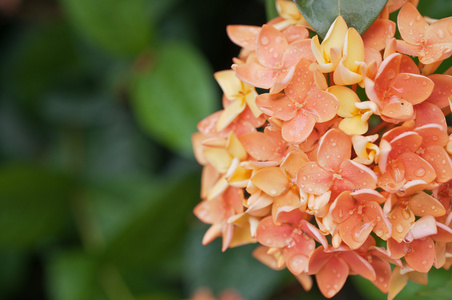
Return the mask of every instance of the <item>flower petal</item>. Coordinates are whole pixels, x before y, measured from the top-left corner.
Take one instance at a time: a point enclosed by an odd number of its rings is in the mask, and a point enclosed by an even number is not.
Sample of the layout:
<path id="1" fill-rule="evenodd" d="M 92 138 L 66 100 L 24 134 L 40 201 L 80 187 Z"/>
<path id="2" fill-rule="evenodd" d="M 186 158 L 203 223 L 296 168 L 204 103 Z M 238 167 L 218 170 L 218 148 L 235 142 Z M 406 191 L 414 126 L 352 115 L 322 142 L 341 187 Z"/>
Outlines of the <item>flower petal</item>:
<path id="1" fill-rule="evenodd" d="M 316 122 L 314 117 L 302 111 L 300 111 L 290 120 L 283 123 L 282 130 L 282 137 L 288 142 L 298 144 L 306 140 L 311 133 L 313 129 Z"/>
<path id="2" fill-rule="evenodd" d="M 345 160 L 340 166 L 341 172 L 340 174 L 344 180 L 346 180 L 350 182 L 354 185 L 356 189 L 375 189 L 376 187 L 377 177 L 373 171 L 367 167 L 351 160 Z"/>
<path id="3" fill-rule="evenodd" d="M 326 170 L 321 167 L 315 162 L 307 162 L 301 166 L 297 176 L 297 185 L 304 191 L 311 194 L 320 195 L 327 192 L 332 185 L 333 175 L 331 172 Z"/>
<path id="4" fill-rule="evenodd" d="M 304 59 L 301 59 L 296 66 L 292 82 L 286 87 L 285 92 L 289 98 L 301 104 L 305 102 L 305 98 L 307 97 L 309 93 L 315 86 L 313 73 L 309 70 L 310 62 Z"/>
<path id="5" fill-rule="evenodd" d="M 449 181 L 452 177 L 452 162 L 450 158 L 445 149 L 439 146 L 434 145 L 425 149 L 423 154 L 420 156 L 427 161 L 428 161 L 435 171 L 437 175 L 436 180 L 437 182 L 442 183 Z"/>
<path id="6" fill-rule="evenodd" d="M 436 173 L 429 163 L 417 155 L 413 153 L 405 153 L 399 156 L 399 160 L 403 161 L 405 169 L 405 178 L 408 180 L 422 180 L 428 183 L 433 181 L 436 177 Z"/>
<path id="7" fill-rule="evenodd" d="M 434 82 L 427 77 L 421 75 L 402 73 L 400 73 L 393 79 L 390 85 L 390 92 L 394 95 L 411 103 L 412 104 L 417 104 L 427 99 L 431 94 L 433 90 L 434 86 Z"/>
<path id="8" fill-rule="evenodd" d="M 339 195 L 331 206 L 330 209 L 330 213 L 335 221 L 338 223 L 342 223 L 352 215 L 357 207 L 357 203 L 354 200 L 350 195 L 351 191 L 344 191 Z"/>
<path id="9" fill-rule="evenodd" d="M 449 106 L 449 98 L 452 94 L 452 76 L 448 75 L 438 74 L 433 74 L 428 77 L 434 82 L 434 89 L 431 95 L 426 101 L 434 104 L 440 108 L 444 108 Z"/>
<path id="10" fill-rule="evenodd" d="M 284 172 L 278 167 L 267 167 L 269 168 L 264 168 L 257 171 L 251 178 L 252 183 L 267 194 L 271 196 L 279 196 L 287 189 L 289 184 L 289 180 Z"/>
<path id="11" fill-rule="evenodd" d="M 270 94 L 266 93 L 260 95 L 256 97 L 256 103 L 259 109 L 265 114 L 272 117 L 275 117 L 281 120 L 286 121 L 291 120 L 295 116 L 296 112 L 294 108 L 294 104 L 292 102 L 288 97 L 283 94 Z"/>
<path id="12" fill-rule="evenodd" d="M 294 229 L 291 225 L 283 224 L 277 225 L 273 223 L 272 217 L 267 217 L 262 219 L 257 227 L 256 236 L 257 241 L 264 246 L 281 248 L 286 247 L 288 243 L 291 239 L 291 235 Z"/>
<path id="13" fill-rule="evenodd" d="M 257 26 L 241 25 L 228 25 L 226 28 L 227 34 L 231 41 L 243 48 L 250 50 L 254 50 L 255 48 L 257 38 L 261 29 L 261 28 Z"/>
<path id="14" fill-rule="evenodd" d="M 305 100 L 305 104 L 304 108 L 315 118 L 316 122 L 321 123 L 328 121 L 334 118 L 336 115 L 337 110 L 339 106 L 339 102 L 337 98 L 332 94 L 324 91 L 317 90 L 310 93 Z"/>
<path id="15" fill-rule="evenodd" d="M 320 141 L 317 157 L 319 165 L 327 169 L 337 171 L 335 170 L 339 170 L 341 163 L 345 160 L 350 159 L 351 155 L 351 150 L 352 144 L 350 139 L 345 133 L 338 129 L 331 129 L 324 135 Z"/>
<path id="16" fill-rule="evenodd" d="M 390 39 L 394 37 L 395 31 L 396 29 L 396 25 L 393 21 L 385 19 L 377 19 L 366 31 L 363 35 L 362 38 L 365 46 L 375 49 L 375 50 L 380 51 L 384 49 L 388 43 Z"/>
<path id="17" fill-rule="evenodd" d="M 349 273 L 349 267 L 343 260 L 333 256 L 328 262 L 316 275 L 318 286 L 321 292 L 326 298 L 330 298 L 337 294 L 341 289 L 345 283 Z"/>
<path id="18" fill-rule="evenodd" d="M 267 67 L 272 68 L 276 68 L 278 63 L 280 64 L 285 51 L 288 46 L 287 41 L 285 37 L 280 31 L 269 25 L 263 25 L 256 42 L 256 54 L 258 59 L 261 64 Z"/>
<path id="19" fill-rule="evenodd" d="M 410 198 L 408 204 L 412 212 L 417 216 L 421 217 L 425 216 L 430 215 L 434 217 L 439 217 L 445 215 L 446 211 L 442 204 L 436 199 L 424 192 L 420 192 Z"/>
<path id="20" fill-rule="evenodd" d="M 268 89 L 272 87 L 275 81 L 278 70 L 264 67 L 260 64 L 255 55 L 250 55 L 247 60 L 246 64 L 236 64 L 232 66 L 233 69 L 242 82 L 246 83 L 255 87 L 263 88 L 264 89 Z"/>
<path id="21" fill-rule="evenodd" d="M 433 239 L 427 238 L 425 239 L 414 240 L 411 244 L 410 242 L 410 247 L 411 251 L 406 254 L 404 258 L 408 265 L 418 272 L 427 273 L 431 268 L 433 264 L 435 257 L 435 251 Z"/>
<path id="22" fill-rule="evenodd" d="M 426 33 L 429 26 L 422 16 L 414 6 L 410 3 L 406 3 L 401 9 L 398 15 L 398 19 L 397 21 L 399 30 L 401 35 L 404 40 L 411 44 L 421 44 L 422 38 L 426 38 Z"/>

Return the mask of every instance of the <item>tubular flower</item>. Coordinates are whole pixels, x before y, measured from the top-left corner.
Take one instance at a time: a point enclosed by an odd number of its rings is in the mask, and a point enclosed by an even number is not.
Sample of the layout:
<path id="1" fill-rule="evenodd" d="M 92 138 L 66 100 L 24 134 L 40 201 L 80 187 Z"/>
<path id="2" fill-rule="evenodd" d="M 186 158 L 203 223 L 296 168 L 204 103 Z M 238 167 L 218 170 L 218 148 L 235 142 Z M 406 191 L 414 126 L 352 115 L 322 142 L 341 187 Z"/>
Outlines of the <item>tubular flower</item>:
<path id="1" fill-rule="evenodd" d="M 430 267 L 449 269 L 452 265 L 452 131 L 448 116 L 452 109 L 452 68 L 441 74 L 439 64 L 452 53 L 452 17 L 437 21 L 421 17 L 416 8 L 417 0 L 390 0 L 370 27 L 361 35 L 340 16 L 333 22 L 322 43 L 314 31 L 310 40 L 308 29 L 313 31 L 291 0 L 276 0 L 279 16 L 262 26 L 231 25 L 226 28 L 229 38 L 242 48 L 231 69 L 215 73 L 215 77 L 223 92 L 223 108 L 198 123 L 198 132 L 192 135 L 194 156 L 203 167 L 201 182 L 201 202 L 194 208 L 194 214 L 203 222 L 210 225 L 203 239 L 203 245 L 220 236 L 223 243 L 222 250 L 250 243 L 257 244 L 253 256 L 274 270 L 288 269 L 306 290 L 311 290 L 314 275 L 322 294 L 329 299 L 339 292 L 349 275 L 359 275 L 367 279 L 392 300 L 410 280 L 426 285 Z M 389 20 L 389 13 L 399 10 L 398 24 Z M 403 40 L 398 41 L 393 37 L 398 25 Z M 418 56 L 420 64 L 407 55 Z"/>
<path id="2" fill-rule="evenodd" d="M 397 50 L 408 55 L 418 56 L 421 63 L 426 64 L 431 64 L 446 59 L 452 55 L 452 35 L 450 31 L 450 27 L 452 23 L 452 17 L 450 17 L 437 21 L 430 25 L 426 22 L 415 6 L 407 2 L 401 9 L 398 15 L 398 24 L 400 33 L 403 39 L 402 41 L 397 41 Z"/>

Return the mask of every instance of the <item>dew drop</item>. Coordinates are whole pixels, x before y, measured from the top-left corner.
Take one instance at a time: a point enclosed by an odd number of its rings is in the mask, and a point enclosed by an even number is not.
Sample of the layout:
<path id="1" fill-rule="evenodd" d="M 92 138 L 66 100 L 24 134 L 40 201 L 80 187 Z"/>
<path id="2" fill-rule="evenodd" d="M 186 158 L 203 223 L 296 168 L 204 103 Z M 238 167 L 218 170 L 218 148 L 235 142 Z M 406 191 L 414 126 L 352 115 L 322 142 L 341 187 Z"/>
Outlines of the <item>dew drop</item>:
<path id="1" fill-rule="evenodd" d="M 425 169 L 421 168 L 420 168 L 414 172 L 416 176 L 420 177 L 424 176 L 426 172 Z"/>
<path id="2" fill-rule="evenodd" d="M 421 263 L 422 265 L 426 265 L 427 263 L 426 259 L 425 261 L 424 259 Z"/>
<path id="3" fill-rule="evenodd" d="M 263 36 L 260 41 L 263 46 L 264 44 L 264 46 L 269 44 L 269 41 L 268 37 L 264 36 Z"/>
<path id="4" fill-rule="evenodd" d="M 278 194 L 277 193 L 276 189 L 271 189 L 270 192 L 270 194 L 274 195 Z"/>
<path id="5" fill-rule="evenodd" d="M 403 226 L 400 224 L 399 223 L 396 227 L 397 232 L 402 233 L 403 231 Z"/>

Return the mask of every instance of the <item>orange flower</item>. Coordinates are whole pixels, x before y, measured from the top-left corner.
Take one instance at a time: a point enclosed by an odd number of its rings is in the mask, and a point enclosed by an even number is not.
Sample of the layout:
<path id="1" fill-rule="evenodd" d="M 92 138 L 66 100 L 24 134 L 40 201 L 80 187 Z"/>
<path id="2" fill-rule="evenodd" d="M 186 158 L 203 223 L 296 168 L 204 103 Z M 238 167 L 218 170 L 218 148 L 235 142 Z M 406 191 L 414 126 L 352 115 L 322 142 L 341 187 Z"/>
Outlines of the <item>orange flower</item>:
<path id="1" fill-rule="evenodd" d="M 406 3 L 399 12 L 398 17 L 398 27 L 403 40 L 404 41 L 397 41 L 397 51 L 410 55 L 418 56 L 421 63 L 426 64 L 431 64 L 446 59 L 452 55 L 452 33 L 450 30 L 450 26 L 452 26 L 452 16 L 435 22 L 433 24 L 429 25 L 415 7 L 410 3 Z"/>
<path id="2" fill-rule="evenodd" d="M 365 88 L 366 93 L 370 100 L 376 103 L 380 109 L 381 117 L 388 122 L 397 123 L 414 118 L 414 111 L 413 106 L 422 102 L 430 96 L 433 90 L 434 84 L 429 78 L 419 75 L 419 71 L 417 67 L 409 57 L 399 54 L 392 54 L 384 60 L 379 69 L 374 81 L 367 79 Z"/>
<path id="3" fill-rule="evenodd" d="M 380 206 L 386 199 L 375 190 L 367 189 L 362 189 L 354 192 L 346 191 L 341 193 L 330 207 L 330 212 L 334 219 L 339 224 L 338 228 L 340 236 L 344 243 L 348 245 L 351 249 L 356 249 L 362 246 L 373 230 L 379 237 L 386 241 L 392 234 L 392 226 Z"/>
<path id="4" fill-rule="evenodd" d="M 292 81 L 285 90 L 285 94 L 263 94 L 258 96 L 256 100 L 258 108 L 267 115 L 274 117 L 283 121 L 282 128 L 282 137 L 287 141 L 293 143 L 300 143 L 306 140 L 312 131 L 316 123 L 321 123 L 331 120 L 336 114 L 339 102 L 335 96 L 327 92 L 316 89 L 313 76 L 309 68 L 310 63 L 306 60 L 302 59 L 296 66 L 294 77 Z"/>
<path id="5" fill-rule="evenodd" d="M 297 180 L 298 186 L 305 192 L 317 195 L 323 194 L 331 190 L 333 199 L 343 191 L 351 191 L 355 189 L 368 188 L 372 189 L 376 188 L 376 184 L 377 178 L 374 172 L 368 168 L 351 160 L 351 142 L 349 137 L 344 133 L 338 129 L 330 129 L 322 138 L 318 149 L 317 162 L 308 162 L 302 165 L 298 173 Z"/>
<path id="6" fill-rule="evenodd" d="M 310 60 L 314 59 L 310 50 L 310 39 L 303 39 L 289 44 L 285 35 L 270 25 L 263 25 L 256 42 L 255 54 L 250 54 L 245 64 L 236 64 L 232 67 L 236 72 L 238 77 L 244 82 L 253 86 L 266 89 L 270 89 L 270 93 L 275 93 L 280 92 L 283 88 L 289 84 L 297 64 L 302 57 Z"/>
<path id="7" fill-rule="evenodd" d="M 314 239 L 321 243 L 322 245 L 327 246 L 328 243 L 326 239 L 315 226 L 306 221 L 307 215 L 299 210 L 295 210 L 287 213 L 282 213 L 278 221 L 282 224 L 276 225 L 271 217 L 263 218 L 258 226 L 256 236 L 257 240 L 264 246 L 275 248 L 279 248 L 286 265 L 293 274 L 298 275 L 306 271 L 311 254 L 315 251 L 315 243 Z"/>

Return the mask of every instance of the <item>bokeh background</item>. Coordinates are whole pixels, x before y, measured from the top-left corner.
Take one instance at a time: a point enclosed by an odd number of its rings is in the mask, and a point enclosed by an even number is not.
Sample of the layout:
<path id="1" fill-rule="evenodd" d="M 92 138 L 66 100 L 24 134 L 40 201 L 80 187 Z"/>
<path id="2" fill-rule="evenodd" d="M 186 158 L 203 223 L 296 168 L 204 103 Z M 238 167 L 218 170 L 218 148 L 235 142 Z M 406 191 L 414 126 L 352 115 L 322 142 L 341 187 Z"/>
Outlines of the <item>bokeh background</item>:
<path id="1" fill-rule="evenodd" d="M 0 0 L 0 299 L 67 300 L 159 300 L 188 299 L 199 287 L 206 287 L 216 293 L 232 287 L 248 300 L 285 299 L 323 299 L 315 288 L 307 295 L 289 272 L 271 270 L 251 257 L 252 245 L 221 252 L 220 240 L 203 247 L 200 240 L 208 227 L 192 215 L 192 208 L 199 202 L 200 168 L 193 158 L 190 136 L 196 129 L 197 122 L 221 107 L 221 92 L 213 77 L 213 72 L 228 69 L 240 49 L 227 39 L 225 27 L 229 24 L 261 25 L 275 13 L 272 1 L 255 0 Z M 451 299 L 452 283 L 450 271 L 432 272 L 428 287 L 410 284 L 399 299 L 410 299 L 415 295 L 421 299 Z M 385 299 L 384 294 L 355 277 L 334 299 Z M 420 10 L 432 18 L 452 16 L 452 0 L 421 0 Z"/>

